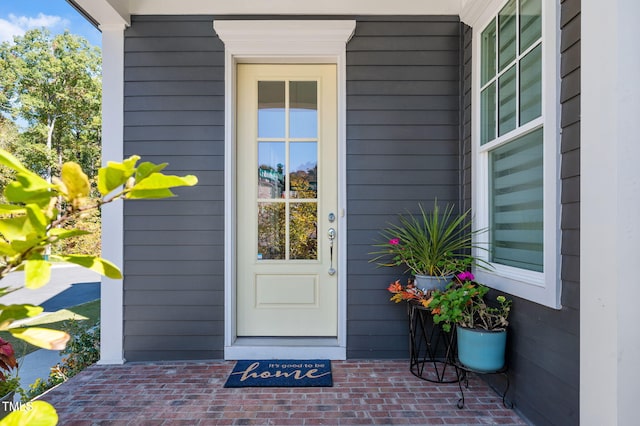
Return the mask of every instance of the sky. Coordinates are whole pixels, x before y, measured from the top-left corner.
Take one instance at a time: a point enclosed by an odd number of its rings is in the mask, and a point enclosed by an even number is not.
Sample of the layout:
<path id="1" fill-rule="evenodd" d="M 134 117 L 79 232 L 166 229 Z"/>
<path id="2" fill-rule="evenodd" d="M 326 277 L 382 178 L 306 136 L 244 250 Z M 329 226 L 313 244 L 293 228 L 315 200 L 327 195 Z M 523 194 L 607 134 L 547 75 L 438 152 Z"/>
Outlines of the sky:
<path id="1" fill-rule="evenodd" d="M 49 29 L 52 34 L 58 34 L 68 30 L 72 33 L 82 36 L 88 40 L 92 45 L 101 46 L 101 33 L 64 0 L 0 0 L 0 42 L 12 41 L 14 36 L 23 34 L 29 29 L 45 27 Z"/>

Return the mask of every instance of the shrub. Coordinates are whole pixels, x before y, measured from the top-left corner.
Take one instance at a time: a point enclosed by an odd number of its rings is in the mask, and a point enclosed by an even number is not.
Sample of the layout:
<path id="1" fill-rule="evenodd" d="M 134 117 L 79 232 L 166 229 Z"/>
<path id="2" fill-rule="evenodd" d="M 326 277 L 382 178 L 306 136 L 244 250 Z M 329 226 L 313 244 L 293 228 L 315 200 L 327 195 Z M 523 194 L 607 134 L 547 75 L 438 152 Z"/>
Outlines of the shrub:
<path id="1" fill-rule="evenodd" d="M 100 326 L 99 322 L 92 326 L 73 320 L 69 320 L 63 326 L 63 330 L 67 332 L 71 337 L 65 349 L 60 352 L 64 356 L 61 363 L 57 364 L 51 368 L 49 376 L 47 380 L 38 379 L 30 386 L 28 390 L 22 390 L 22 401 L 27 402 L 57 385 L 66 381 L 99 360 L 100 339 Z"/>

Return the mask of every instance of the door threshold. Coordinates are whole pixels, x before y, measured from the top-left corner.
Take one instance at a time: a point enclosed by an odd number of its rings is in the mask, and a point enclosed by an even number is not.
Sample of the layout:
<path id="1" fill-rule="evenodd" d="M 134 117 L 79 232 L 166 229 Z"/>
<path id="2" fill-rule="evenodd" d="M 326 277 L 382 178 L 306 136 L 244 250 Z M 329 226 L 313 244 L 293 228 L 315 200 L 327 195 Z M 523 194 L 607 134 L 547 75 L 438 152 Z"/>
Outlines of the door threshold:
<path id="1" fill-rule="evenodd" d="M 339 345 L 337 338 L 310 337 L 306 338 L 270 337 L 241 337 L 236 339 L 232 345 L 225 347 L 225 360 L 265 359 L 319 359 L 342 360 L 346 360 L 346 348 Z"/>

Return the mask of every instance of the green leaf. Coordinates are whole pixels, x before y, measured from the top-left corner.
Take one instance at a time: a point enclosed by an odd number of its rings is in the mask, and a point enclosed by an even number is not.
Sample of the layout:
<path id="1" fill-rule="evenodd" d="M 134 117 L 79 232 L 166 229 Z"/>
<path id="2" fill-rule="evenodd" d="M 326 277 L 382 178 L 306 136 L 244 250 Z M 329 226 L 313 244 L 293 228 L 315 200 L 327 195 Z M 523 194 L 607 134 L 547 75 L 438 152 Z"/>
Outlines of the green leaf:
<path id="1" fill-rule="evenodd" d="M 51 275 L 51 262 L 41 259 L 37 259 L 33 260 L 25 260 L 25 285 L 27 288 L 34 289 L 41 287 L 49 282 Z"/>
<path id="2" fill-rule="evenodd" d="M 183 177 L 171 175 L 166 175 L 159 173 L 153 173 L 142 181 L 135 184 L 132 189 L 135 190 L 150 190 L 165 189 L 182 186 L 193 186 L 197 184 L 198 180 L 196 176 L 188 175 Z"/>
<path id="3" fill-rule="evenodd" d="M 137 167 L 135 179 L 137 183 L 141 181 L 150 175 L 154 173 L 158 173 L 164 169 L 169 163 L 164 163 L 157 165 L 153 163 L 149 162 L 143 162 Z"/>
<path id="4" fill-rule="evenodd" d="M 12 249 L 16 250 L 16 253 L 25 253 L 41 243 L 43 239 L 39 237 L 34 234 L 29 234 L 26 240 L 15 240 L 11 241 L 10 245 Z M 37 253 L 30 253 L 34 256 L 38 256 L 41 254 Z M 29 258 L 33 258 L 30 255 Z"/>
<path id="5" fill-rule="evenodd" d="M 85 255 L 52 255 L 51 260 L 58 260 L 82 266 L 109 278 L 116 279 L 122 279 L 122 274 L 116 265 L 106 260 L 95 256 Z"/>
<path id="6" fill-rule="evenodd" d="M 11 214 L 16 215 L 25 213 L 25 209 L 23 206 L 11 205 L 0 205 L 0 214 Z"/>
<path id="7" fill-rule="evenodd" d="M 32 228 L 36 234 L 40 235 L 44 235 L 49 222 L 45 216 L 40 208 L 32 204 L 26 205 L 27 217 Z"/>
<path id="8" fill-rule="evenodd" d="M 166 175 L 159 173 L 153 173 L 140 182 L 137 182 L 127 194 L 126 199 L 149 199 L 168 198 L 176 195 L 168 188 L 183 186 L 192 186 L 198 183 L 197 176 L 189 175 L 183 177 L 171 175 Z"/>
<path id="9" fill-rule="evenodd" d="M 32 318 L 24 320 L 20 322 L 20 326 L 29 326 L 29 327 L 37 325 L 49 324 L 62 321 L 70 320 L 74 320 L 78 321 L 82 320 L 86 320 L 89 318 L 75 313 L 66 309 L 62 309 L 54 312 L 46 312 L 42 314 Z"/>
<path id="10" fill-rule="evenodd" d="M 107 195 L 112 191 L 125 183 L 128 178 L 125 174 L 123 170 L 108 166 L 99 169 L 98 174 L 98 189 L 103 196 Z"/>
<path id="11" fill-rule="evenodd" d="M 125 184 L 128 179 L 135 173 L 135 165 L 140 158 L 139 156 L 131 156 L 130 158 L 125 160 L 121 163 L 113 162 L 108 162 L 106 167 L 100 168 L 98 172 L 98 189 L 103 196 L 107 195 L 112 191 L 120 186 Z"/>
<path id="12" fill-rule="evenodd" d="M 11 241 L 21 239 L 19 240 L 24 240 L 28 232 L 32 231 L 31 229 L 27 229 L 27 217 L 25 216 L 20 217 L 0 219 L 0 233 L 6 240 Z"/>
<path id="13" fill-rule="evenodd" d="M 50 198 L 56 194 L 50 190 L 55 188 L 38 175 L 31 173 L 21 173 L 16 176 L 15 180 L 6 186 L 4 193 L 8 201 L 16 203 L 34 203 L 40 206 L 48 205 Z"/>
<path id="14" fill-rule="evenodd" d="M 88 177 L 77 163 L 71 162 L 66 162 L 62 167 L 61 174 L 61 178 L 67 189 L 68 200 L 71 200 L 88 197 L 90 192 L 90 183 Z"/>
<path id="15" fill-rule="evenodd" d="M 45 349 L 54 350 L 63 350 L 70 337 L 67 333 L 59 330 L 49 329 L 37 327 L 31 327 L 27 328 L 12 328 L 8 331 L 15 337 L 25 341 L 31 344 Z"/>
<path id="16" fill-rule="evenodd" d="M 22 405 L 20 410 L 10 412 L 4 419 L 0 420 L 0 426 L 54 426 L 58 424 L 58 416 L 54 407 L 50 404 L 48 402 L 37 400 Z"/>
<path id="17" fill-rule="evenodd" d="M 0 148 L 0 164 L 8 167 L 11 169 L 21 173 L 31 173 L 18 159 L 8 152 Z"/>
<path id="18" fill-rule="evenodd" d="M 18 253 L 9 243 L 2 241 L 0 241 L 0 256 L 14 256 Z"/>
<path id="19" fill-rule="evenodd" d="M 50 230 L 49 234 L 59 240 L 65 239 L 73 237 L 91 234 L 91 232 L 77 229 L 67 230 L 60 228 L 54 228 Z"/>
<path id="20" fill-rule="evenodd" d="M 14 304 L 12 305 L 0 305 L 0 330 L 7 330 L 13 322 L 27 318 L 33 317 L 42 313 L 44 309 L 42 307 L 28 304 Z"/>
<path id="21" fill-rule="evenodd" d="M 174 197 L 175 195 L 171 190 L 167 189 L 156 189 L 154 190 L 132 190 L 125 195 L 125 199 L 157 199 Z"/>

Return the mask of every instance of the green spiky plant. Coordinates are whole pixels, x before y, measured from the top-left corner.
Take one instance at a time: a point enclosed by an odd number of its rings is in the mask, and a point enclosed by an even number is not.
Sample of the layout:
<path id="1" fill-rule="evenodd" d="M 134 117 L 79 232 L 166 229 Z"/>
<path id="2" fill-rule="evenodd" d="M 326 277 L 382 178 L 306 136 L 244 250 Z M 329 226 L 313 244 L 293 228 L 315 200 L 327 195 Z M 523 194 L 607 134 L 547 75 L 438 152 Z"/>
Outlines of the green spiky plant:
<path id="1" fill-rule="evenodd" d="M 376 256 L 370 261 L 382 266 L 402 266 L 406 268 L 405 272 L 410 272 L 415 275 L 449 276 L 473 266 L 488 267 L 487 263 L 470 255 L 473 249 L 485 249 L 482 244 L 474 242 L 474 238 L 486 230 L 473 230 L 470 218 L 470 209 L 459 215 L 454 213 L 454 206 L 448 203 L 442 212 L 436 199 L 432 212 L 426 212 L 423 206 L 419 204 L 420 214 L 399 215 L 399 224 L 393 224 L 379 232 L 383 242 L 373 246 L 380 249 L 369 254 Z"/>

